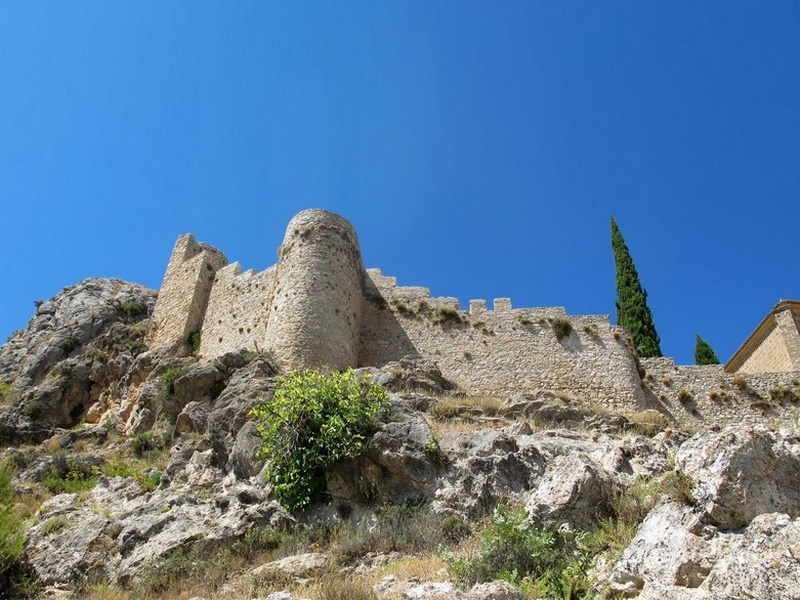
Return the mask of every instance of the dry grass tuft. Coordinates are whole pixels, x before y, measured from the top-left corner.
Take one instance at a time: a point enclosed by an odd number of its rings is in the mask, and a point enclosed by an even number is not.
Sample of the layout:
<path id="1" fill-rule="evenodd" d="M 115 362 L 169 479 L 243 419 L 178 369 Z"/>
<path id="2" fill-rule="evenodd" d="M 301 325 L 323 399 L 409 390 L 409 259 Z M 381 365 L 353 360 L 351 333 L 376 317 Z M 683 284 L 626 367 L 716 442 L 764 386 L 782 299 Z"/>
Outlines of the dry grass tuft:
<path id="1" fill-rule="evenodd" d="M 435 404 L 431 407 L 430 412 L 436 419 L 447 419 L 478 414 L 483 414 L 489 416 L 495 416 L 503 413 L 503 401 L 495 396 L 475 395 L 477 396 L 460 397 L 446 396 L 437 400 Z"/>

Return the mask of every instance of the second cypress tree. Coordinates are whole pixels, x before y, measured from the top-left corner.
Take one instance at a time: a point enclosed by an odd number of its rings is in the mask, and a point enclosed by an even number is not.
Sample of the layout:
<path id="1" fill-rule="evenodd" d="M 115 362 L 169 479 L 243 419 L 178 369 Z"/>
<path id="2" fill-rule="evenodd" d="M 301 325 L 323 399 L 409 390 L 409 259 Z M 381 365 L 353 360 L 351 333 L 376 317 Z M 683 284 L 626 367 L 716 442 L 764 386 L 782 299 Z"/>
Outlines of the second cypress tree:
<path id="1" fill-rule="evenodd" d="M 656 331 L 651 312 L 647 303 L 647 292 L 642 288 L 638 274 L 621 233 L 615 221 L 612 216 L 611 221 L 611 238 L 616 270 L 616 277 L 617 299 L 616 303 L 617 315 L 617 324 L 628 329 L 631 333 L 639 357 L 658 357 L 662 356 L 659 337 Z"/>
<path id="2" fill-rule="evenodd" d="M 717 355 L 707 342 L 698 334 L 696 336 L 695 359 L 695 363 L 698 365 L 702 365 L 719 364 L 720 362 Z"/>

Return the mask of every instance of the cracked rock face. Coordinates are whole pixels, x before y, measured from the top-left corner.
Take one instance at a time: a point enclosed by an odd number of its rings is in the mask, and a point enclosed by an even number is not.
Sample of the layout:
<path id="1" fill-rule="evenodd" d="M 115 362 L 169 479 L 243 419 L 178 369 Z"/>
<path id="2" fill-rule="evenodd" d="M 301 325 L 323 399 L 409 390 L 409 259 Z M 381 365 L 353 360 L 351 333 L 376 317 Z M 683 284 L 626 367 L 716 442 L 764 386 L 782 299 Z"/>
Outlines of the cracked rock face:
<path id="1" fill-rule="evenodd" d="M 46 585 L 68 586 L 85 579 L 106 579 L 113 582 L 129 582 L 148 564 L 177 550 L 199 543 L 210 551 L 240 538 L 251 528 L 256 526 L 289 524 L 293 520 L 273 501 L 268 500 L 258 489 L 248 490 L 246 484 L 232 482 L 212 487 L 213 501 L 199 501 L 190 484 L 144 493 L 135 481 L 117 477 L 110 479 L 102 478 L 86 498 L 79 500 L 75 494 L 62 494 L 42 505 L 37 523 L 30 530 L 25 552 L 27 561 L 40 581 Z M 200 476 L 194 485 L 202 487 L 205 483 Z"/>
<path id="2" fill-rule="evenodd" d="M 692 494 L 696 500 L 702 519 L 724 530 L 736 529 L 745 526 L 757 515 L 772 512 L 783 512 L 795 517 L 800 516 L 800 459 L 798 455 L 799 444 L 792 435 L 785 439 L 779 434 L 769 431 L 766 427 L 744 428 L 729 427 L 719 432 L 697 437 L 683 444 L 676 455 L 676 466 L 690 477 L 694 483 Z"/>

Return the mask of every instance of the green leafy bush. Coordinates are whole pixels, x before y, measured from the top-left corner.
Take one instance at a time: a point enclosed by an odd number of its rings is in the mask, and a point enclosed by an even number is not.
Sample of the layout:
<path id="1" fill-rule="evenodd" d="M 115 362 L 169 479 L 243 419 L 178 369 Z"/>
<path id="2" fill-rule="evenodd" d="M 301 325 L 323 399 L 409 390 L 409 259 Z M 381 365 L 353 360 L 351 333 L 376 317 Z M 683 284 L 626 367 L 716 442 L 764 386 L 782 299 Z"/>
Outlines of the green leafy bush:
<path id="1" fill-rule="evenodd" d="M 147 305 L 142 302 L 130 300 L 123 302 L 120 306 L 120 310 L 126 315 L 130 317 L 134 317 L 146 315 L 148 311 Z"/>
<path id="2" fill-rule="evenodd" d="M 501 506 L 495 510 L 486 529 L 481 533 L 477 550 L 470 557 L 447 551 L 442 552 L 443 559 L 449 563 L 451 572 L 459 583 L 466 585 L 498 579 L 503 579 L 519 587 L 536 592 L 535 597 L 582 598 L 589 590 L 587 571 L 591 563 L 591 556 L 579 543 L 579 535 L 566 529 L 556 529 L 539 526 L 529 518 L 523 509 L 508 509 Z"/>
<path id="3" fill-rule="evenodd" d="M 190 355 L 195 355 L 200 348 L 201 338 L 201 332 L 198 330 L 193 330 L 189 335 L 187 339 L 187 343 Z"/>
<path id="4" fill-rule="evenodd" d="M 357 379 L 351 368 L 344 372 L 321 373 L 309 370 L 296 371 L 280 379 L 272 400 L 259 402 L 251 412 L 262 440 L 261 456 L 269 460 L 266 474 L 280 503 L 289 510 L 301 508 L 311 502 L 325 498 L 327 472 L 338 461 L 356 456 L 363 452 L 368 438 L 377 427 L 379 415 L 389 408 L 388 392 L 381 386 Z"/>

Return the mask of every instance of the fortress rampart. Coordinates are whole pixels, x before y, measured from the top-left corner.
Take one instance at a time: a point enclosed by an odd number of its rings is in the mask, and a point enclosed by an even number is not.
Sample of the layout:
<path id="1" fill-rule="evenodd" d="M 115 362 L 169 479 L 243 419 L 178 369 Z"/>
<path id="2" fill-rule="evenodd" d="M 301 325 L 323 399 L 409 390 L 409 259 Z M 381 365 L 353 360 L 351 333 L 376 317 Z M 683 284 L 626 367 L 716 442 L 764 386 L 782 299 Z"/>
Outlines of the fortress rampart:
<path id="1" fill-rule="evenodd" d="M 657 401 L 663 412 L 683 426 L 703 428 L 735 423 L 758 424 L 767 420 L 776 426 L 785 421 L 797 420 L 800 413 L 800 372 L 795 371 L 730 374 L 724 371 L 723 365 L 684 366 L 676 365 L 672 358 L 649 358 L 640 360 L 646 372 L 644 383 Z"/>
<path id="2" fill-rule="evenodd" d="M 486 300 L 471 300 L 465 311 L 456 298 L 433 298 L 426 287 L 398 286 L 396 279 L 363 267 L 356 233 L 348 221 L 325 210 L 308 210 L 291 219 L 280 249 L 278 263 L 263 271 L 242 271 L 238 263 L 228 264 L 224 254 L 186 234 L 176 242 L 153 315 L 148 339 L 151 348 L 165 346 L 188 354 L 190 338 L 200 338 L 197 358 L 208 360 L 241 349 L 271 352 L 283 368 L 381 366 L 409 355 L 431 359 L 448 379 L 468 393 L 500 396 L 547 390 L 624 412 L 655 408 L 685 426 L 704 426 L 790 414 L 800 399 L 800 373 L 729 375 L 720 367 L 680 367 L 669 359 L 637 359 L 627 331 L 611 324 L 608 315 L 568 316 L 562 308 L 513 308 L 509 298 L 495 298 L 490 309 Z"/>

